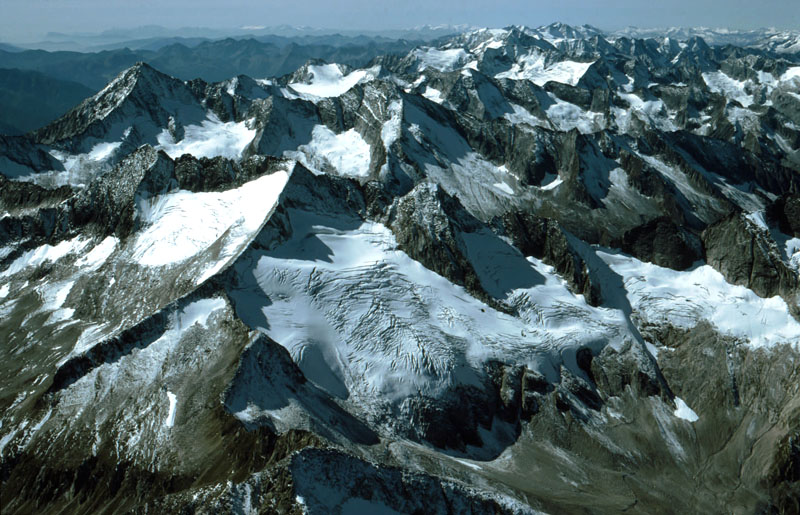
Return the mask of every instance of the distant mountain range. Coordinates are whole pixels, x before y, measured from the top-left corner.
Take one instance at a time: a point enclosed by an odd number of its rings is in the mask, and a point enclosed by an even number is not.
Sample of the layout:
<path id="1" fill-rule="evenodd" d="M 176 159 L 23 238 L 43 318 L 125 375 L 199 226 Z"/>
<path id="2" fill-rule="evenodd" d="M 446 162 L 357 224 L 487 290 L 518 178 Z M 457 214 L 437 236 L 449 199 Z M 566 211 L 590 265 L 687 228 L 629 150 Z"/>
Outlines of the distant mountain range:
<path id="1" fill-rule="evenodd" d="M 92 90 L 101 88 L 123 70 L 138 62 L 146 62 L 170 75 L 185 80 L 199 78 L 213 83 L 241 74 L 259 78 L 278 77 L 290 73 L 311 60 L 321 60 L 361 68 L 378 56 L 400 56 L 423 44 L 436 44 L 447 36 L 470 29 L 465 26 L 442 25 L 383 32 L 335 31 L 291 26 L 253 27 L 228 31 L 198 28 L 168 29 L 157 26 L 108 31 L 97 34 L 48 34 L 45 42 L 33 46 L 52 49 L 75 48 L 94 50 L 90 52 L 34 50 L 25 50 L 13 45 L 0 44 L 0 68 L 34 71 L 53 80 L 80 84 Z M 570 26 L 560 22 L 525 31 L 558 47 L 599 37 L 606 41 L 668 38 L 679 42 L 698 37 L 711 46 L 733 45 L 744 48 L 755 48 L 800 63 L 800 31 L 765 29 L 746 31 L 700 28 L 642 29 L 631 27 L 611 33 L 590 25 Z M 28 92 L 18 90 L 26 83 L 20 79 L 5 81 L 0 90 L 5 100 L 0 123 L 0 133 L 18 133 L 30 130 L 32 124 L 42 124 L 64 113 L 63 104 L 78 100 L 78 89 L 68 86 L 57 102 L 21 103 L 11 99 L 23 98 Z"/>
<path id="2" fill-rule="evenodd" d="M 712 46 L 719 46 L 730 45 L 744 47 L 757 48 L 781 54 L 795 54 L 800 53 L 800 31 L 794 30 L 784 30 L 771 28 L 754 30 L 741 30 L 717 29 L 701 27 L 693 28 L 642 29 L 634 27 L 629 27 L 612 33 L 615 35 L 636 38 L 646 38 L 667 37 L 679 40 L 687 40 L 693 37 L 700 37 L 708 44 Z"/>
<path id="3" fill-rule="evenodd" d="M 186 80 L 200 78 L 210 81 L 218 81 L 239 74 L 244 74 L 256 77 L 272 77 L 290 73 L 309 60 L 318 59 L 361 67 L 378 55 L 404 54 L 424 41 L 395 40 L 367 38 L 350 38 L 331 36 L 307 39 L 300 42 L 271 35 L 263 42 L 255 39 L 227 39 L 186 44 L 174 43 L 151 50 L 144 49 L 132 50 L 128 48 L 88 53 L 59 51 L 28 50 L 20 52 L 0 51 L 0 68 L 12 68 L 34 70 L 61 80 L 75 81 L 98 90 L 121 71 L 140 61 L 146 62 L 176 77 Z"/>
<path id="4" fill-rule="evenodd" d="M 229 38 L 242 39 L 253 38 L 264 41 L 275 37 L 294 40 L 302 44 L 318 44 L 329 37 L 345 40 L 362 40 L 366 39 L 383 40 L 431 40 L 463 32 L 471 28 L 465 25 L 454 25 L 422 26 L 408 29 L 379 31 L 325 29 L 284 25 L 267 27 L 261 26 L 251 26 L 225 30 L 197 27 L 173 29 L 152 25 L 129 29 L 116 29 L 95 33 L 85 33 L 69 34 L 54 32 L 48 33 L 42 41 L 20 44 L 27 49 L 35 49 L 51 51 L 97 51 L 124 48 L 139 49 L 144 41 L 150 47 L 158 42 L 188 42 L 212 41 Z"/>
<path id="5" fill-rule="evenodd" d="M 138 62 L 147 62 L 173 76 L 185 80 L 199 78 L 211 82 L 223 80 L 241 74 L 264 78 L 284 75 L 292 72 L 309 61 L 319 59 L 358 67 L 366 65 L 378 55 L 403 55 L 423 42 L 363 37 L 332 36 L 304 37 L 301 43 L 278 36 L 263 36 L 264 42 L 253 39 L 227 39 L 216 41 L 187 41 L 160 46 L 164 41 L 149 41 L 157 50 L 141 49 L 132 51 L 128 48 L 90 53 L 34 50 L 14 51 L 0 49 L 0 134 L 20 134 L 39 127 L 56 118 L 106 84 L 120 72 Z M 144 48 L 149 42 L 142 41 Z"/>
<path id="6" fill-rule="evenodd" d="M 75 82 L 57 79 L 35 71 L 14 69 L 0 69 L 0 134 L 21 134 L 43 126 L 68 110 L 87 97 L 93 94 L 94 90 L 84 85 Z"/>

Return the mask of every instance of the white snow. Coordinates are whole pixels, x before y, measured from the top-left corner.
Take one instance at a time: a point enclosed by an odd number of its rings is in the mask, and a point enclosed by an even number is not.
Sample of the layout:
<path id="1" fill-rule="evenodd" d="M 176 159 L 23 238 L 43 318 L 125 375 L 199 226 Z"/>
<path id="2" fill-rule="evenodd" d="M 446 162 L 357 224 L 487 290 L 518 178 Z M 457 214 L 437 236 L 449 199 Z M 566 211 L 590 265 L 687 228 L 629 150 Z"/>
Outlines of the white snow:
<path id="1" fill-rule="evenodd" d="M 642 119 L 652 125 L 662 130 L 671 132 L 677 130 L 677 128 L 670 118 L 665 105 L 661 99 L 648 100 L 644 100 L 634 93 L 623 93 L 618 93 L 621 98 L 628 102 L 630 107 L 628 109 L 616 108 L 612 108 L 617 123 L 621 129 L 626 130 L 628 129 L 632 113 L 639 113 Z"/>
<path id="2" fill-rule="evenodd" d="M 746 93 L 745 89 L 747 85 L 745 81 L 738 81 L 730 77 L 721 71 L 716 71 L 712 72 L 704 72 L 702 75 L 704 80 L 711 91 L 723 95 L 727 98 L 738 101 L 742 106 L 747 107 L 753 104 L 754 100 L 752 95 Z"/>
<path id="3" fill-rule="evenodd" d="M 674 411 L 674 415 L 679 418 L 686 420 L 690 422 L 694 422 L 698 420 L 699 416 L 679 397 L 675 397 L 675 403 L 677 407 Z"/>
<path id="4" fill-rule="evenodd" d="M 513 113 L 505 113 L 503 116 L 513 124 L 527 124 L 533 127 L 548 127 L 546 122 L 532 115 L 528 110 L 521 106 L 510 102 L 510 105 L 513 110 Z"/>
<path id="5" fill-rule="evenodd" d="M 189 125 L 184 128 L 184 138 L 177 142 L 167 128 L 157 135 L 158 144 L 155 148 L 163 150 L 173 159 L 185 154 L 191 154 L 197 157 L 215 157 L 220 156 L 235 159 L 240 158 L 244 149 L 255 138 L 256 130 L 249 128 L 247 121 L 237 122 L 222 122 L 215 114 L 208 112 L 208 119 L 202 121 L 200 125 Z"/>
<path id="6" fill-rule="evenodd" d="M 71 240 L 63 241 L 54 246 L 45 244 L 35 249 L 26 252 L 16 259 L 7 269 L 0 273 L 0 277 L 4 277 L 13 275 L 26 268 L 40 265 L 46 262 L 57 262 L 62 258 L 70 254 L 80 252 L 90 241 L 79 236 Z"/>
<path id="7" fill-rule="evenodd" d="M 344 76 L 341 67 L 337 64 L 326 64 L 324 65 L 312 65 L 308 66 L 308 72 L 312 77 L 309 83 L 302 83 L 298 82 L 289 84 L 290 88 L 298 93 L 315 97 L 336 97 L 345 93 L 358 83 L 370 80 L 375 76 L 370 70 L 356 70 Z"/>
<path id="8" fill-rule="evenodd" d="M 549 191 L 554 189 L 558 186 L 564 182 L 562 178 L 558 176 L 557 175 L 554 179 L 540 187 L 541 190 Z"/>
<path id="9" fill-rule="evenodd" d="M 666 179 L 674 185 L 687 200 L 689 204 L 697 214 L 700 219 L 707 222 L 714 220 L 719 209 L 719 201 L 705 193 L 698 190 L 693 186 L 684 172 L 678 168 L 668 164 L 656 157 L 643 154 L 638 154 L 641 158 L 654 168 Z"/>
<path id="10" fill-rule="evenodd" d="M 312 132 L 312 140 L 307 144 L 299 146 L 296 151 L 288 151 L 284 154 L 299 161 L 310 170 L 322 173 L 329 171 L 332 167 L 338 174 L 346 176 L 363 177 L 368 176 L 370 161 L 370 146 L 357 131 L 353 129 L 337 134 L 323 125 L 316 125 Z"/>
<path id="11" fill-rule="evenodd" d="M 562 100 L 551 93 L 547 93 L 555 103 L 547 108 L 546 113 L 549 119 L 558 130 L 563 131 L 568 131 L 576 128 L 583 134 L 587 134 L 597 132 L 600 128 L 603 117 L 601 113 L 586 112 L 576 105 Z"/>
<path id="12" fill-rule="evenodd" d="M 163 424 L 167 427 L 173 427 L 174 425 L 176 411 L 177 399 L 176 395 L 169 391 L 167 391 L 167 394 L 169 402 L 169 409 L 168 414 Z"/>
<path id="13" fill-rule="evenodd" d="M 108 236 L 97 245 L 88 253 L 76 261 L 76 266 L 83 267 L 87 267 L 93 269 L 98 267 L 104 263 L 110 256 L 116 248 L 119 240 L 116 237 Z"/>
<path id="14" fill-rule="evenodd" d="M 440 90 L 433 88 L 429 86 L 426 86 L 425 90 L 422 94 L 422 96 L 436 103 L 441 104 L 445 101 Z"/>
<path id="15" fill-rule="evenodd" d="M 180 314 L 175 329 L 182 330 L 197 324 L 206 329 L 209 316 L 215 311 L 225 309 L 226 303 L 222 298 L 216 297 L 215 298 L 198 300 L 189 304 L 183 308 Z"/>
<path id="16" fill-rule="evenodd" d="M 16 436 L 17 431 L 16 429 L 14 430 L 9 432 L 1 438 L 0 439 L 0 453 L 3 453 L 2 452 L 8 443 Z"/>
<path id="17" fill-rule="evenodd" d="M 800 271 L 800 238 L 795 237 L 786 240 L 784 249 L 786 257 L 790 266 L 795 270 Z"/>
<path id="18" fill-rule="evenodd" d="M 310 380 L 333 395 L 376 402 L 375 397 L 391 402 L 422 392 L 431 392 L 452 383 L 478 384 L 484 360 L 494 358 L 529 364 L 534 370 L 552 363 L 549 352 L 560 353 L 564 346 L 588 344 L 599 341 L 621 341 L 627 333 L 624 318 L 620 312 L 589 307 L 582 297 L 573 295 L 552 269 L 535 260 L 528 260 L 500 239 L 487 234 L 471 235 L 466 245 L 479 277 L 488 290 L 508 297 L 510 303 L 521 308 L 519 318 L 498 312 L 397 250 L 392 232 L 381 224 L 321 216 L 289 209 L 293 231 L 292 239 L 268 252 L 249 254 L 237 261 L 236 274 L 255 278 L 255 284 L 244 284 L 230 293 L 239 316 L 250 326 L 265 332 L 286 348 Z"/>
<path id="19" fill-rule="evenodd" d="M 295 499 L 296 503 L 300 506 L 301 509 L 304 514 L 308 513 L 308 511 L 305 500 L 302 496 L 298 495 L 296 495 Z"/>
<path id="20" fill-rule="evenodd" d="M 509 70 L 496 74 L 495 78 L 500 79 L 505 78 L 517 80 L 528 80 L 541 87 L 548 82 L 553 81 L 575 86 L 594 62 L 586 63 L 566 60 L 553 63 L 546 63 L 546 54 L 537 52 L 519 58 Z"/>
<path id="21" fill-rule="evenodd" d="M 110 157 L 114 152 L 118 148 L 122 145 L 122 141 L 109 143 L 105 142 L 96 144 L 90 151 L 88 154 L 88 158 L 94 161 L 103 161 Z"/>
<path id="22" fill-rule="evenodd" d="M 42 298 L 43 304 L 41 308 L 42 311 L 48 311 L 52 312 L 46 323 L 54 323 L 71 320 L 75 310 L 70 308 L 61 309 L 75 283 L 74 278 L 63 282 L 45 283 L 36 288 Z"/>
<path id="23" fill-rule="evenodd" d="M 7 283 L 0 287 L 0 298 L 6 298 L 9 293 L 10 289 L 10 285 Z"/>
<path id="24" fill-rule="evenodd" d="M 454 458 L 454 462 L 455 461 L 470 468 L 474 470 L 479 470 L 477 471 L 483 470 L 483 467 L 475 463 L 462 459 Z"/>
<path id="25" fill-rule="evenodd" d="M 790 315 L 786 302 L 779 297 L 761 298 L 747 288 L 727 283 L 721 274 L 708 265 L 699 266 L 689 271 L 681 272 L 643 262 L 628 256 L 598 251 L 598 256 L 606 262 L 614 272 L 622 276 L 629 301 L 633 308 L 646 323 L 668 323 L 680 328 L 691 329 L 704 320 L 713 325 L 720 333 L 745 340 L 751 345 L 757 347 L 781 343 L 795 343 L 800 340 L 800 324 Z"/>
<path id="26" fill-rule="evenodd" d="M 443 72 L 448 72 L 456 70 L 470 60 L 470 55 L 462 48 L 442 50 L 430 47 L 416 49 L 411 54 L 418 59 L 420 63 L 418 71 L 422 71 L 428 68 L 433 68 Z"/>
<path id="27" fill-rule="evenodd" d="M 381 131 L 381 137 L 387 152 L 392 144 L 400 137 L 403 114 L 403 102 L 396 100 L 390 103 L 387 110 L 391 117 L 383 124 Z"/>
<path id="28" fill-rule="evenodd" d="M 787 81 L 791 81 L 800 79 L 800 66 L 788 68 L 786 72 L 779 78 L 781 82 Z"/>
<path id="29" fill-rule="evenodd" d="M 765 220 L 765 214 L 763 210 L 749 212 L 745 217 L 754 224 L 762 230 L 769 231 L 769 228 Z"/>
<path id="30" fill-rule="evenodd" d="M 44 416 L 33 426 L 32 425 L 28 438 L 34 433 L 38 432 L 50 418 L 52 414 L 52 408 L 50 408 Z"/>
<path id="31" fill-rule="evenodd" d="M 148 226 L 139 232 L 134 243 L 133 259 L 145 266 L 164 266 L 182 262 L 208 249 L 217 242 L 222 242 L 224 248 L 216 261 L 221 266 L 225 264 L 222 257 L 232 252 L 233 248 L 241 245 L 256 231 L 261 227 L 268 215 L 273 209 L 289 177 L 286 171 L 278 171 L 245 184 L 239 188 L 222 192 L 192 192 L 181 190 L 137 201 L 138 216 Z"/>
<path id="32" fill-rule="evenodd" d="M 503 182 L 500 182 L 493 184 L 494 187 L 503 192 L 507 194 L 512 195 L 514 194 L 514 191 L 507 183 Z"/>

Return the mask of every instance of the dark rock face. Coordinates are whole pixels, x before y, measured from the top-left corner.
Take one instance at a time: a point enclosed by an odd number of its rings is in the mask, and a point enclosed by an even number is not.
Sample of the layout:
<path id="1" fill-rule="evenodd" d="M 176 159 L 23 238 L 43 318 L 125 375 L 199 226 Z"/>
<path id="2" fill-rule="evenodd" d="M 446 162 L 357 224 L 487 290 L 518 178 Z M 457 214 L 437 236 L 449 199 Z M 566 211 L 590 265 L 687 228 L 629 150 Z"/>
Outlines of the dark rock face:
<path id="1" fill-rule="evenodd" d="M 598 284 L 593 283 L 585 263 L 576 250 L 572 248 L 564 231 L 556 221 L 539 218 L 526 213 L 508 213 L 500 222 L 505 232 L 524 255 L 534 256 L 553 266 L 568 282 L 575 293 L 584 294 L 590 304 L 599 305 L 602 300 L 602 293 Z"/>
<path id="2" fill-rule="evenodd" d="M 782 262 L 774 243 L 771 244 L 767 234 L 754 224 L 737 213 L 711 226 L 703 232 L 702 237 L 706 261 L 720 272 L 731 283 L 746 286 L 762 297 L 770 297 L 776 295 L 791 297 L 798 285 L 798 275 Z"/>
<path id="3" fill-rule="evenodd" d="M 32 133 L 37 142 L 48 144 L 59 142 L 83 151 L 88 151 L 83 142 L 88 136 L 103 140 L 116 130 L 116 125 L 127 123 L 129 117 L 143 114 L 131 128 L 131 134 L 145 136 L 156 127 L 167 127 L 178 118 L 184 123 L 199 122 L 205 118 L 205 112 L 191 88 L 182 81 L 161 73 L 145 63 L 138 63 L 119 75 L 108 87 L 79 105 L 51 124 Z M 145 142 L 139 140 L 135 145 Z"/>
<path id="4" fill-rule="evenodd" d="M 651 262 L 657 265 L 678 270 L 685 270 L 701 258 L 700 243 L 698 238 L 684 228 L 676 225 L 668 218 L 662 217 L 626 232 L 622 239 L 620 246 L 623 251 L 632 255 L 643 261 Z"/>
<path id="5" fill-rule="evenodd" d="M 490 363 L 490 372 L 499 401 L 497 415 L 501 420 L 516 424 L 524 421 L 528 421 L 539 412 L 540 404 L 544 402 L 545 396 L 554 390 L 554 386 L 539 373 L 524 366 L 512 365 L 506 365 L 499 363 Z"/>
<path id="6" fill-rule="evenodd" d="M 795 193 L 782 196 L 768 207 L 767 212 L 771 219 L 777 221 L 780 229 L 787 234 L 796 237 L 800 236 L 800 195 Z"/>
<path id="7" fill-rule="evenodd" d="M 596 357 L 592 361 L 590 367 L 591 373 L 599 391 L 608 396 L 621 396 L 629 385 L 634 394 L 638 396 L 649 396 L 660 395 L 668 398 L 670 393 L 664 384 L 657 366 L 641 347 L 632 341 L 628 341 L 624 347 L 618 350 L 607 347 Z"/>
<path id="8" fill-rule="evenodd" d="M 396 236 L 399 248 L 428 268 L 447 278 L 456 284 L 465 286 L 469 291 L 477 293 L 482 297 L 486 297 L 476 272 L 466 256 L 467 250 L 461 235 L 464 232 L 472 232 L 480 228 L 480 222 L 466 212 L 457 200 L 449 196 L 439 187 L 429 184 L 422 184 L 400 199 L 393 208 L 395 218 L 389 223 Z"/>
<path id="9" fill-rule="evenodd" d="M 772 496 L 772 510 L 776 513 L 786 514 L 800 512 L 800 433 L 796 430 L 785 435 L 783 439 L 778 443 L 773 464 L 768 478 Z M 794 419 L 791 427 L 796 428 L 800 426 L 800 422 Z"/>
<path id="10" fill-rule="evenodd" d="M 298 454 L 292 459 L 290 467 L 294 477 L 294 487 L 297 494 L 307 500 L 307 511 L 313 514 L 326 512 L 332 504 L 341 506 L 351 500 L 351 504 L 363 506 L 367 509 L 390 509 L 402 513 L 445 512 L 460 513 L 485 514 L 505 513 L 516 514 L 535 513 L 531 508 L 514 507 L 483 495 L 471 488 L 455 482 L 445 481 L 427 474 L 409 473 L 399 468 L 382 468 L 338 451 L 309 449 Z M 347 478 L 344 482 L 337 478 Z M 408 495 L 414 491 L 418 495 Z M 324 492 L 337 492 L 332 495 Z"/>
<path id="11" fill-rule="evenodd" d="M 177 186 L 174 174 L 174 164 L 169 156 L 148 146 L 143 146 L 111 172 L 103 176 L 91 185 L 75 199 L 72 210 L 74 223 L 79 226 L 92 224 L 105 234 L 115 234 L 124 238 L 136 229 L 134 197 L 138 194 L 153 195 L 165 192 Z"/>
<path id="12" fill-rule="evenodd" d="M 47 189 L 35 184 L 10 180 L 0 173 L 0 209 L 13 213 L 17 211 L 22 211 L 56 205 L 72 196 L 73 192 L 71 188 L 67 186 L 62 186 L 55 189 Z"/>
<path id="13" fill-rule="evenodd" d="M 690 404 L 701 418 L 695 425 L 698 445 L 704 446 L 711 442 L 716 442 L 715 452 L 702 462 L 704 470 L 695 479 L 704 482 L 718 481 L 719 477 L 710 470 L 725 471 L 729 459 L 734 459 L 741 471 L 737 480 L 741 482 L 741 492 L 737 494 L 735 502 L 752 510 L 774 513 L 793 513 L 796 507 L 798 482 L 796 474 L 797 390 L 786 387 L 797 379 L 797 351 L 789 346 L 781 346 L 770 350 L 754 349 L 718 334 L 706 323 L 690 330 L 656 330 L 648 335 L 658 339 L 672 350 L 659 357 L 659 367 L 678 396 Z M 696 376 L 691 370 L 700 370 L 703 374 Z M 742 431 L 744 427 L 750 428 L 751 432 Z"/>
<path id="14" fill-rule="evenodd" d="M 0 163 L 0 173 L 6 177 L 15 177 L 27 175 L 39 170 L 63 170 L 63 166 L 60 162 L 47 152 L 45 147 L 38 145 L 35 140 L 27 136 L 10 136 L 0 135 L 0 154 L 4 158 Z"/>

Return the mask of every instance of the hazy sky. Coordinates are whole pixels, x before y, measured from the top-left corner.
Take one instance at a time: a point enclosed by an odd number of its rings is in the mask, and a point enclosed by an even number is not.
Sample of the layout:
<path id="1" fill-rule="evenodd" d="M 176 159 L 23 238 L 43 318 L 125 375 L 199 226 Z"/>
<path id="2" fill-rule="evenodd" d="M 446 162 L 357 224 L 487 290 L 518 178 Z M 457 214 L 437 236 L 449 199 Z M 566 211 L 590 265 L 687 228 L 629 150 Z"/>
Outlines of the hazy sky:
<path id="1" fill-rule="evenodd" d="M 498 27 L 516 24 L 536 26 L 556 21 L 574 24 L 590 23 L 606 30 L 632 25 L 641 27 L 694 26 L 753 28 L 769 26 L 800 29 L 800 0 L 668 0 L 657 2 L 650 0 L 480 0 L 407 0 L 403 1 L 365 0 L 111 0 L 0 0 L 0 41 L 31 41 L 39 39 L 48 31 L 69 32 L 98 32 L 113 28 L 128 28 L 150 24 L 172 27 L 201 26 L 215 28 L 233 28 L 248 25 L 270 26 L 284 24 L 343 29 L 372 29 L 405 28 L 426 24 L 463 24 Z"/>

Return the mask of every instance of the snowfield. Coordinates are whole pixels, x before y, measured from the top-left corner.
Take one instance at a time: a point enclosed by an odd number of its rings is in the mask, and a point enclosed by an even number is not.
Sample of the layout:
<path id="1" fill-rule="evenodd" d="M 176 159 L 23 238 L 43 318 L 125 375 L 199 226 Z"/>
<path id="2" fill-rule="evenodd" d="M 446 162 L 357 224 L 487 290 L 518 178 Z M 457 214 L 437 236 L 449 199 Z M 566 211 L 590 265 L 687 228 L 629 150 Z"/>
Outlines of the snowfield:
<path id="1" fill-rule="evenodd" d="M 532 53 L 518 59 L 509 70 L 495 75 L 497 79 L 529 80 L 538 86 L 542 86 L 550 81 L 559 82 L 575 86 L 594 62 L 577 62 L 567 60 L 546 64 L 546 55 L 539 53 Z"/>
<path id="2" fill-rule="evenodd" d="M 786 302 L 779 297 L 761 298 L 746 287 L 728 284 L 719 272 L 707 265 L 699 265 L 690 271 L 680 272 L 643 262 L 628 256 L 600 251 L 597 255 L 622 277 L 630 304 L 647 323 L 666 323 L 688 330 L 704 320 L 712 324 L 720 333 L 738 338 L 756 347 L 782 343 L 796 344 L 800 339 L 800 324 L 790 314 Z"/>
<path id="3" fill-rule="evenodd" d="M 380 399 L 394 403 L 419 391 L 434 393 L 453 384 L 480 384 L 480 370 L 487 359 L 508 360 L 538 369 L 551 377 L 558 372 L 550 367 L 564 349 L 629 338 L 624 317 L 617 311 L 589 307 L 583 299 L 572 294 L 551 268 L 535 260 L 528 260 L 490 235 L 476 236 L 469 244 L 482 281 L 518 300 L 526 299 L 524 314 L 519 318 L 500 313 L 398 251 L 391 232 L 380 224 L 325 217 L 302 211 L 290 210 L 294 234 L 289 241 L 269 252 L 250 253 L 236 264 L 237 275 L 255 278 L 255 283 L 244 283 L 231 293 L 239 316 L 250 326 L 259 329 L 287 348 L 306 376 L 318 386 L 337 398 Z"/>
<path id="4" fill-rule="evenodd" d="M 324 65 L 312 65 L 308 66 L 308 72 L 311 77 L 309 83 L 298 82 L 290 83 L 289 87 L 296 92 L 305 95 L 312 97 L 337 97 L 347 92 L 355 85 L 373 78 L 377 70 L 357 70 L 345 75 L 342 71 L 342 67 L 336 64 L 328 64 Z"/>
<path id="5" fill-rule="evenodd" d="M 244 149 L 253 139 L 256 133 L 255 129 L 251 129 L 247 121 L 237 122 L 221 122 L 214 113 L 209 113 L 208 118 L 199 125 L 189 125 L 184 128 L 184 137 L 177 142 L 167 128 L 157 135 L 158 144 L 157 149 L 163 150 L 173 159 L 185 154 L 191 154 L 198 158 L 206 157 L 210 158 L 220 156 L 235 159 L 240 158 Z"/>
<path id="6" fill-rule="evenodd" d="M 289 177 L 287 172 L 279 171 L 250 182 L 236 189 L 220 192 L 208 192 L 194 193 L 186 191 L 177 191 L 149 198 L 143 198 L 138 200 L 138 216 L 147 227 L 137 237 L 133 247 L 133 259 L 145 266 L 165 266 L 185 261 L 217 244 L 221 246 L 220 257 L 233 254 L 233 249 L 241 246 L 259 229 L 275 206 L 278 198 Z"/>
<path id="7" fill-rule="evenodd" d="M 320 173 L 331 171 L 344 176 L 363 177 L 368 175 L 370 163 L 370 146 L 354 128 L 339 134 L 335 133 L 323 125 L 318 125 L 313 128 L 311 142 L 299 146 L 297 150 L 284 152 L 286 156 L 298 160 L 311 170 Z"/>

